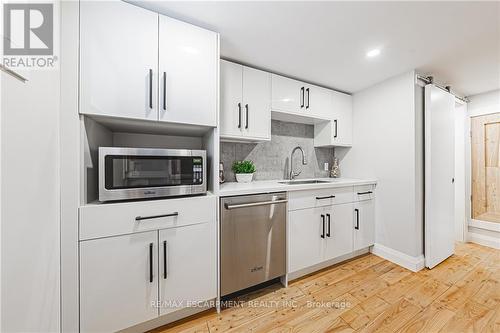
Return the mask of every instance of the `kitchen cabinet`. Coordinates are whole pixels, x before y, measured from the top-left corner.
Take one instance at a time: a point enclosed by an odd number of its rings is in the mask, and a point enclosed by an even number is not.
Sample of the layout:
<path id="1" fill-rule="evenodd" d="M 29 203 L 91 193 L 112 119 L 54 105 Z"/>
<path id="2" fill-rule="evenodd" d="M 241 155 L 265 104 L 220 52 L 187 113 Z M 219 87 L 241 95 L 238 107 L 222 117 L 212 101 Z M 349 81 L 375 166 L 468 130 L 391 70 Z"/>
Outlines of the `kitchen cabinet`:
<path id="1" fill-rule="evenodd" d="M 218 34 L 141 8 L 121 1 L 98 2 L 92 1 L 83 1 L 80 6 L 81 27 L 80 56 L 80 113 L 93 115 L 209 126 L 215 127 L 217 123 Z"/>
<path id="2" fill-rule="evenodd" d="M 80 9 L 80 112 L 85 114 L 154 120 L 158 120 L 157 107 L 158 27 L 158 14 L 121 1 L 81 1 Z"/>
<path id="3" fill-rule="evenodd" d="M 324 246 L 323 229 L 323 224 L 326 217 L 326 209 L 323 207 L 318 207 L 292 211 L 289 212 L 289 239 L 288 254 L 289 258 L 288 271 L 293 272 L 320 263 L 323 259 Z"/>
<path id="4" fill-rule="evenodd" d="M 348 147 L 352 145 L 352 96 L 337 92 L 332 91 L 332 104 L 331 121 L 320 122 L 315 124 L 314 129 L 314 147 L 340 146 L 344 146 Z"/>
<path id="5" fill-rule="evenodd" d="M 353 212 L 352 203 L 345 204 L 335 205 L 329 207 L 325 212 L 326 216 L 327 231 L 325 241 L 325 245 L 324 260 L 329 260 L 352 252 L 353 248 L 353 237 L 352 224 L 348 222 L 352 220 Z"/>
<path id="6" fill-rule="evenodd" d="M 216 248 L 214 223 L 199 224 L 161 230 L 159 231 L 160 261 L 159 283 L 160 305 L 159 315 L 163 315 L 178 310 L 180 306 L 184 307 L 188 306 L 187 302 L 203 301 L 213 299 L 217 296 L 216 265 Z"/>
<path id="7" fill-rule="evenodd" d="M 142 233 L 90 240 L 80 243 L 80 332 L 114 332 L 157 317 L 158 310 L 154 305 L 157 299 L 158 289 L 158 256 L 157 231 L 151 231 Z"/>
<path id="8" fill-rule="evenodd" d="M 331 119 L 332 107 L 332 90 L 327 89 L 300 81 L 273 74 L 272 77 L 272 110 L 276 112 L 294 114 L 300 117 L 306 117 L 325 120 Z"/>
<path id="9" fill-rule="evenodd" d="M 353 228 L 354 232 L 353 243 L 353 249 L 356 251 L 373 245 L 375 241 L 375 206 L 374 199 L 365 200 L 359 201 L 354 204 L 354 211 Z"/>
<path id="10" fill-rule="evenodd" d="M 217 89 L 218 63 L 218 35 L 214 32 L 191 25 L 165 16 L 159 15 L 159 111 L 159 120 L 163 121 L 211 126 L 216 126 L 217 121 L 216 116 L 218 90 Z"/>
<path id="11" fill-rule="evenodd" d="M 249 141 L 261 141 L 270 140 L 271 136 L 271 74 L 269 73 L 223 60 L 221 60 L 221 103 L 220 137 L 224 140 Z"/>

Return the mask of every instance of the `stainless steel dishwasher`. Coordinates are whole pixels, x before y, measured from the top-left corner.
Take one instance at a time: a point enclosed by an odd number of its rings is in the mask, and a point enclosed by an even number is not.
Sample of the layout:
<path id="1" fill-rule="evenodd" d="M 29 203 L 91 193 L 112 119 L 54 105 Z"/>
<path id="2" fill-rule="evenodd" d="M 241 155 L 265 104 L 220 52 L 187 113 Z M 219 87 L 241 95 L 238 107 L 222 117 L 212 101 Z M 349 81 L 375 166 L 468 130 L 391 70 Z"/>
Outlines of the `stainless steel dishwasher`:
<path id="1" fill-rule="evenodd" d="M 273 279 L 286 274 L 286 192 L 276 193 L 240 196 L 221 198 L 221 295 L 224 296 Z"/>

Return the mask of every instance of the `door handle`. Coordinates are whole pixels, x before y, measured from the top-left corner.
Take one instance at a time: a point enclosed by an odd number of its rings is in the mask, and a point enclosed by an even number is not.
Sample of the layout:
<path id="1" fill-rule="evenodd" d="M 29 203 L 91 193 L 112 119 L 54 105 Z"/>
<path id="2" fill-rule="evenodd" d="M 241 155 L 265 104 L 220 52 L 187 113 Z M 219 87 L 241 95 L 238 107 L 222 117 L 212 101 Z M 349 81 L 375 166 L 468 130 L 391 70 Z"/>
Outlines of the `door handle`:
<path id="1" fill-rule="evenodd" d="M 165 71 L 163 74 L 163 110 L 167 111 L 167 76 Z"/>
<path id="2" fill-rule="evenodd" d="M 163 267 L 164 265 L 163 274 L 163 278 L 166 279 L 167 279 L 167 241 L 163 241 Z"/>
<path id="3" fill-rule="evenodd" d="M 328 221 L 328 225 L 326 237 L 327 235 L 327 237 L 331 237 L 331 218 L 330 214 L 326 214 Z"/>
<path id="4" fill-rule="evenodd" d="M 153 70 L 151 69 L 149 69 L 149 108 L 152 109 L 153 109 Z"/>
<path id="5" fill-rule="evenodd" d="M 356 208 L 355 210 L 356 216 L 356 224 L 355 229 L 358 230 L 359 230 L 359 209 Z"/>
<path id="6" fill-rule="evenodd" d="M 325 236 L 325 215 L 321 214 L 322 224 L 322 231 L 321 238 L 323 238 L 324 240 Z"/>
<path id="7" fill-rule="evenodd" d="M 152 283 L 153 281 L 153 243 L 150 243 L 149 246 L 149 282 Z"/>
<path id="8" fill-rule="evenodd" d="M 306 88 L 302 87 L 301 86 L 300 92 L 301 90 L 301 106 L 299 107 L 303 108 L 304 106 L 304 89 Z"/>
<path id="9" fill-rule="evenodd" d="M 238 103 L 238 128 L 241 128 L 241 103 Z"/>
<path id="10" fill-rule="evenodd" d="M 306 109 L 308 109 L 310 105 L 310 89 L 308 88 L 306 89 L 307 95 L 307 102 Z"/>
<path id="11" fill-rule="evenodd" d="M 177 212 L 172 213 L 159 215 L 148 216 L 142 217 L 144 216 L 139 216 L 135 217 L 135 220 L 138 221 L 150 219 L 154 219 L 158 218 L 167 217 L 177 216 L 180 214 Z"/>
<path id="12" fill-rule="evenodd" d="M 248 104 L 245 105 L 246 113 L 246 124 L 245 129 L 248 129 L 249 125 L 249 108 Z"/>
<path id="13" fill-rule="evenodd" d="M 269 201 L 255 202 L 251 203 L 239 204 L 232 205 L 225 203 L 225 208 L 229 210 L 239 208 L 251 207 L 276 204 L 286 203 L 289 200 L 284 199 L 280 199 L 280 200 Z"/>
<path id="14" fill-rule="evenodd" d="M 334 138 L 337 138 L 338 134 L 338 122 L 336 118 L 334 121 L 334 127 L 335 131 Z"/>

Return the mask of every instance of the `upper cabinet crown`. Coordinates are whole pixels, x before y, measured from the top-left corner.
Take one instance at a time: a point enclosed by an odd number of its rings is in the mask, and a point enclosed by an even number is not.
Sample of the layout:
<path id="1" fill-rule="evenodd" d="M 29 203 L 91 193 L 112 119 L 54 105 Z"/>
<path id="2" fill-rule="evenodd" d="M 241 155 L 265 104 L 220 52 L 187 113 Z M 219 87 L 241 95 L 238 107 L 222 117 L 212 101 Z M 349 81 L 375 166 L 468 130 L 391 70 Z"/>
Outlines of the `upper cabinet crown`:
<path id="1" fill-rule="evenodd" d="M 223 60 L 221 60 L 221 105 L 220 135 L 223 140 L 250 141 L 261 141 L 270 140 L 271 136 L 271 74 L 266 72 Z"/>
<path id="2" fill-rule="evenodd" d="M 171 122 L 215 127 L 217 123 L 217 81 L 219 52 L 218 43 L 218 34 L 189 24 L 172 19 L 121 1 L 83 1 L 80 5 L 80 112 L 86 114 Z"/>

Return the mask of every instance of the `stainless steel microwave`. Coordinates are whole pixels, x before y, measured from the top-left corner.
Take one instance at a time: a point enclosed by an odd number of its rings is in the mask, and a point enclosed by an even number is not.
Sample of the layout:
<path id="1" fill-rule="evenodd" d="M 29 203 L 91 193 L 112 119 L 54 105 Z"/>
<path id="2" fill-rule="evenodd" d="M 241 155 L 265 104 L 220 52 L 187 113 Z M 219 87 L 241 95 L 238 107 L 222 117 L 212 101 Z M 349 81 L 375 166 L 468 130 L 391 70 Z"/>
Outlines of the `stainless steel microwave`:
<path id="1" fill-rule="evenodd" d="M 202 194 L 207 192 L 206 172 L 206 150 L 192 150 L 133 148 L 99 147 L 99 201 L 126 200 L 187 195 Z"/>

